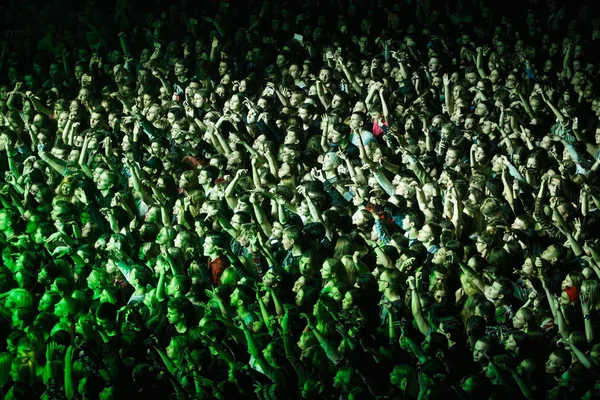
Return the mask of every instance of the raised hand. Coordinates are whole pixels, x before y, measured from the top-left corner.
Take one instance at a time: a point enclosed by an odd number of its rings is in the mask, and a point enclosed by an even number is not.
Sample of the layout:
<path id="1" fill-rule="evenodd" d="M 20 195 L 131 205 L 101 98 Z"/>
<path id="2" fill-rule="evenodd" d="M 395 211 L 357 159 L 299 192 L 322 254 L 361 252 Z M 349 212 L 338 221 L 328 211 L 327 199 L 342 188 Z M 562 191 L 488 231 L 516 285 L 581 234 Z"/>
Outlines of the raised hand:
<path id="1" fill-rule="evenodd" d="M 53 341 L 50 341 L 46 347 L 46 358 L 47 362 L 51 362 L 53 358 L 54 353 L 57 349 L 57 343 Z"/>
<path id="2" fill-rule="evenodd" d="M 534 301 L 537 297 L 538 295 L 537 291 L 533 290 L 529 295 L 528 298 L 530 301 Z"/>
<path id="3" fill-rule="evenodd" d="M 539 257 L 537 257 L 534 263 L 535 266 L 538 270 L 539 275 L 541 276 L 542 274 L 543 266 L 543 262 L 541 258 Z"/>
<path id="4" fill-rule="evenodd" d="M 588 292 L 582 292 L 584 291 L 580 292 L 579 297 L 582 309 L 587 310 L 589 309 L 590 295 Z"/>
<path id="5" fill-rule="evenodd" d="M 323 175 L 323 171 L 319 169 L 315 168 L 312 168 L 311 170 L 311 174 L 313 177 L 322 181 L 326 180 L 325 179 Z"/>
<path id="6" fill-rule="evenodd" d="M 307 325 L 312 328 L 313 326 L 314 328 L 313 320 L 312 322 L 311 316 L 305 313 L 301 313 L 300 316 L 301 317 L 307 321 Z"/>
<path id="7" fill-rule="evenodd" d="M 242 178 L 246 176 L 247 176 L 248 171 L 245 169 L 240 169 L 236 171 L 236 174 L 235 178 L 238 179 Z"/>
<path id="8" fill-rule="evenodd" d="M 448 74 L 446 72 L 443 76 L 443 82 L 444 86 L 449 86 L 450 82 L 450 78 Z"/>
<path id="9" fill-rule="evenodd" d="M 75 347 L 71 345 L 71 346 L 68 347 L 65 353 L 65 365 L 71 365 L 74 357 L 75 351 Z"/>
<path id="10" fill-rule="evenodd" d="M 214 290 L 206 289 L 205 292 L 206 296 L 211 300 L 213 300 L 219 303 L 223 302 L 222 301 L 222 300 L 217 294 Z"/>

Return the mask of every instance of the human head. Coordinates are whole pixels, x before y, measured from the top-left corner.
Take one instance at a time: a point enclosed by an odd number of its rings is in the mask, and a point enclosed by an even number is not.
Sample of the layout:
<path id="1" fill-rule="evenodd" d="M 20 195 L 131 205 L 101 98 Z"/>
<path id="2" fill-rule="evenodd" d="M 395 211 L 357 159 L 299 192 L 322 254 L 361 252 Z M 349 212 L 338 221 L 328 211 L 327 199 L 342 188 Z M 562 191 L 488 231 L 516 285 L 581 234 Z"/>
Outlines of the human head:
<path id="1" fill-rule="evenodd" d="M 402 278 L 400 271 L 396 269 L 384 269 L 380 274 L 378 278 L 378 291 L 382 293 L 388 291 L 393 294 L 400 295 L 401 282 Z"/>
<path id="2" fill-rule="evenodd" d="M 167 318 L 169 322 L 173 325 L 183 324 L 187 327 L 190 327 L 193 323 L 194 315 L 193 306 L 191 302 L 185 297 L 177 297 L 169 300 L 167 307 Z"/>
<path id="3" fill-rule="evenodd" d="M 485 336 L 477 340 L 473 349 L 473 361 L 479 364 L 487 364 L 487 359 L 486 355 L 488 355 L 490 350 L 490 341 L 489 337 Z"/>
<path id="4" fill-rule="evenodd" d="M 552 264 L 552 265 L 556 263 L 560 260 L 564 260 L 567 254 L 566 249 L 560 245 L 552 244 L 545 249 L 540 256 L 541 259 Z"/>
<path id="5" fill-rule="evenodd" d="M 8 208 L 4 208 L 0 210 L 0 232 L 7 234 L 10 232 L 14 232 L 18 218 L 18 214 L 12 209 Z"/>
<path id="6" fill-rule="evenodd" d="M 414 229 L 418 231 L 423 227 L 425 221 L 425 217 L 422 211 L 418 210 L 409 210 L 406 215 L 402 222 L 402 229 L 408 231 Z"/>
<path id="7" fill-rule="evenodd" d="M 527 331 L 528 328 L 533 326 L 535 322 L 535 317 L 534 313 L 532 309 L 528 307 L 522 307 L 515 315 L 513 318 L 513 327 L 518 330 L 523 331 Z"/>
<path id="8" fill-rule="evenodd" d="M 301 247 L 302 243 L 302 229 L 294 225 L 286 227 L 283 231 L 282 236 L 282 243 L 285 250 L 291 250 L 295 246 Z"/>
<path id="9" fill-rule="evenodd" d="M 192 284 L 191 279 L 188 275 L 182 274 L 175 274 L 169 283 L 166 288 L 166 294 L 169 296 L 179 297 L 183 296 L 188 293 L 190 289 Z"/>
<path id="10" fill-rule="evenodd" d="M 563 349 L 555 349 L 550 355 L 547 361 L 545 366 L 545 370 L 547 374 L 555 376 L 559 376 L 566 371 L 571 363 L 571 356 L 567 350 Z"/>
<path id="11" fill-rule="evenodd" d="M 515 331 L 510 334 L 506 339 L 504 343 L 505 349 L 512 354 L 517 355 L 519 354 L 521 350 L 526 350 L 526 348 L 532 344 L 529 337 L 525 332 L 519 331 Z"/>

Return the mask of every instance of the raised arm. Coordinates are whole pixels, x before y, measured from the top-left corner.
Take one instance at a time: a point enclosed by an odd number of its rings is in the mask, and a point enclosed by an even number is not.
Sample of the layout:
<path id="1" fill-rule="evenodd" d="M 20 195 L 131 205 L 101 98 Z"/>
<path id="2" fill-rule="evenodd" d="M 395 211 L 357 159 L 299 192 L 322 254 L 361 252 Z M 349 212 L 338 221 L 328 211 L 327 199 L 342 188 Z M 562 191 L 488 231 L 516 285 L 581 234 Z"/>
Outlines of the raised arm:
<path id="1" fill-rule="evenodd" d="M 410 276 L 407 281 L 409 288 L 411 292 L 411 311 L 416 322 L 418 328 L 420 332 L 424 335 L 431 329 L 429 325 L 424 317 L 421 305 L 420 295 L 415 281 L 415 277 Z"/>
<path id="2" fill-rule="evenodd" d="M 286 381 L 285 376 L 277 369 L 267 362 L 263 355 L 250 331 L 246 325 L 242 322 L 238 325 L 242 330 L 246 338 L 248 349 L 249 354 L 253 356 L 257 363 L 261 368 L 264 374 L 272 381 L 277 385 L 284 386 Z"/>
<path id="3" fill-rule="evenodd" d="M 353 90 L 362 96 L 362 89 L 358 83 L 356 82 L 355 75 L 348 69 L 343 60 L 341 57 L 338 57 L 336 63 L 337 66 L 339 67 L 346 77 Z"/>
<path id="4" fill-rule="evenodd" d="M 255 191 L 250 196 L 249 200 L 253 207 L 256 220 L 266 237 L 270 237 L 272 233 L 272 226 L 267 217 L 267 216 L 261 206 L 262 201 L 263 197 L 261 196 L 259 192 Z"/>
<path id="5" fill-rule="evenodd" d="M 225 191 L 225 198 L 228 205 L 230 209 L 234 210 L 238 204 L 237 199 L 235 195 L 235 189 L 239 183 L 241 178 L 247 176 L 247 170 L 239 169 L 236 173 L 234 177 L 228 185 Z"/>
<path id="6" fill-rule="evenodd" d="M 50 154 L 46 153 L 44 149 L 40 149 L 38 153 L 41 159 L 45 162 L 56 171 L 62 175 L 64 175 L 65 174 L 66 166 L 60 163 Z"/>
<path id="7" fill-rule="evenodd" d="M 383 86 L 378 89 L 378 91 L 380 100 L 384 117 L 387 122 L 389 119 L 389 115 L 390 115 L 387 103 L 384 96 L 384 90 Z"/>
<path id="8" fill-rule="evenodd" d="M 487 77 L 487 75 L 483 67 L 483 60 L 484 52 L 486 52 L 486 48 L 479 47 L 475 50 L 477 51 L 476 62 L 476 66 L 479 76 L 483 79 Z"/>
<path id="9" fill-rule="evenodd" d="M 443 79 L 445 98 L 446 111 L 449 116 L 452 116 L 454 111 L 454 103 L 452 95 L 452 92 L 450 88 L 450 79 L 448 75 L 449 74 L 443 74 Z"/>
<path id="10" fill-rule="evenodd" d="M 555 321 L 558 326 L 560 335 L 564 339 L 569 337 L 569 333 L 562 312 L 559 307 L 558 299 L 551 293 L 549 289 L 545 278 L 540 273 L 540 280 L 547 297 L 549 305 Z M 543 268 L 542 267 L 542 261 L 538 258 L 535 262 L 535 266 L 539 269 Z"/>
<path id="11" fill-rule="evenodd" d="M 482 278 L 472 269 L 467 265 L 459 262 L 460 267 L 461 271 L 467 275 L 475 285 L 482 293 L 486 293 L 486 288 L 487 290 L 488 286 Z"/>
<path id="12" fill-rule="evenodd" d="M 545 102 L 555 115 L 556 119 L 559 123 L 563 124 L 567 122 L 566 118 L 564 116 L 552 101 L 553 100 L 549 97 L 550 91 L 545 91 L 541 89 L 538 89 L 538 93 L 542 98 L 544 102 Z"/>
<path id="13" fill-rule="evenodd" d="M 316 84 L 317 95 L 321 103 L 325 109 L 328 109 L 331 103 L 331 99 L 326 95 L 323 87 L 323 83 L 319 80 L 318 81 L 317 79 Z"/>

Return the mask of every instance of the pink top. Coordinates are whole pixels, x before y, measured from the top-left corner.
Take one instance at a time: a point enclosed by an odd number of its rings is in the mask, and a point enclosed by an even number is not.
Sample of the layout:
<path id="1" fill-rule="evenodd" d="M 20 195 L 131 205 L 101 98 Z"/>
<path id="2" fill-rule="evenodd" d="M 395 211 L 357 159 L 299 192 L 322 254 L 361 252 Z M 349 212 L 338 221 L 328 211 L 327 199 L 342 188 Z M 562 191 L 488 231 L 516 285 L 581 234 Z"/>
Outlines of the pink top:
<path id="1" fill-rule="evenodd" d="M 378 136 L 382 134 L 383 133 L 383 129 L 379 126 L 377 122 L 373 122 L 373 126 L 372 131 L 373 135 Z M 389 127 L 388 123 L 384 119 L 383 124 L 387 127 Z"/>

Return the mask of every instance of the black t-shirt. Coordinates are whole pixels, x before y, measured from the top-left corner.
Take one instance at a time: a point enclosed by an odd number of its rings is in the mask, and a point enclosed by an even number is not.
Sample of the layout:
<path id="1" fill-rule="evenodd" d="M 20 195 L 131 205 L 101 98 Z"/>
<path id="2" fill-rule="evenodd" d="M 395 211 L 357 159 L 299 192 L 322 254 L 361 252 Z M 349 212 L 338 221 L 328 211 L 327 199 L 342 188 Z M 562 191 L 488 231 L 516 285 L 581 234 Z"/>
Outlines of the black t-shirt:
<path id="1" fill-rule="evenodd" d="M 358 147 L 357 147 L 353 144 L 349 142 L 346 146 L 342 146 L 335 144 L 330 145 L 329 150 L 329 152 L 336 152 L 341 150 L 343 152 L 351 159 L 354 160 L 359 160 L 360 158 L 360 153 Z"/>
<path id="2" fill-rule="evenodd" d="M 173 72 L 171 72 L 168 77 L 168 81 L 172 86 L 173 94 L 179 96 L 180 100 L 182 101 L 184 100 L 185 92 L 186 87 L 188 86 L 191 80 L 192 79 L 186 77 L 186 81 L 180 82 Z"/>
<path id="3" fill-rule="evenodd" d="M 463 343 L 456 343 L 445 352 L 445 357 L 450 369 L 450 379 L 453 381 L 458 382 L 462 377 L 477 373 L 480 370 L 473 360 L 472 353 L 468 347 Z"/>

